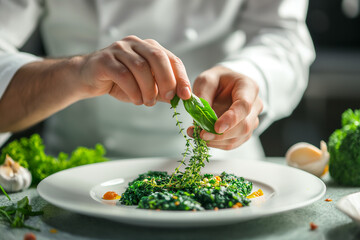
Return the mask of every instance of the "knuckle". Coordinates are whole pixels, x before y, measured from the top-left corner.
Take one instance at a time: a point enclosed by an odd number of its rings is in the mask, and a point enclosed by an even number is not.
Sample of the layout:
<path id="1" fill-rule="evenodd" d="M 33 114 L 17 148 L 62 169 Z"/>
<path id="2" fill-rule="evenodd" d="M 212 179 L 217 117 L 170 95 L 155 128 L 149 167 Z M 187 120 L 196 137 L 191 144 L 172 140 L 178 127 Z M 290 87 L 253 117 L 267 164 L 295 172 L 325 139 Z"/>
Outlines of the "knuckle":
<path id="1" fill-rule="evenodd" d="M 129 71 L 125 66 L 122 66 L 118 68 L 118 74 L 120 78 L 121 79 L 127 79 L 131 77 L 131 73 Z"/>
<path id="2" fill-rule="evenodd" d="M 143 71 L 147 69 L 148 68 L 147 63 L 144 59 L 138 59 L 133 62 L 133 66 L 138 70 Z"/>
<path id="3" fill-rule="evenodd" d="M 250 101 L 246 99 L 242 99 L 240 102 L 240 104 L 239 104 L 241 108 L 242 108 L 246 115 L 248 115 L 251 111 L 252 105 Z"/>
<path id="4" fill-rule="evenodd" d="M 125 44 L 127 44 L 123 41 L 118 41 L 114 42 L 111 46 L 111 48 L 113 48 L 117 50 L 125 50 Z"/>
<path id="5" fill-rule="evenodd" d="M 159 46 L 160 45 L 156 40 L 152 39 L 145 39 L 144 41 L 152 45 L 156 45 Z"/>
<path id="6" fill-rule="evenodd" d="M 183 67 L 183 62 L 182 61 L 179 57 L 175 56 L 174 55 L 173 61 L 176 66 L 180 66 Z"/>
<path id="7" fill-rule="evenodd" d="M 130 35 L 125 37 L 121 40 L 129 42 L 135 41 L 139 41 L 140 40 L 137 36 L 133 35 Z"/>
<path id="8" fill-rule="evenodd" d="M 150 55 L 155 58 L 160 59 L 164 58 L 165 57 L 165 53 L 160 49 L 158 48 L 154 48 L 150 50 Z"/>
<path id="9" fill-rule="evenodd" d="M 232 122 L 239 123 L 240 119 L 240 117 L 234 109 L 230 109 L 225 113 L 227 114 L 227 118 L 231 121 L 232 119 Z"/>
<path id="10" fill-rule="evenodd" d="M 106 65 L 110 64 L 113 60 L 113 57 L 111 53 L 107 51 L 103 51 L 99 54 L 98 61 L 100 61 L 101 64 Z"/>
<path id="11" fill-rule="evenodd" d="M 248 135 L 251 131 L 251 125 L 249 121 L 248 120 L 244 120 L 242 124 L 243 128 L 242 133 L 244 135 Z"/>
<path id="12" fill-rule="evenodd" d="M 208 77 L 207 79 L 206 75 L 202 74 L 201 75 L 200 74 L 196 80 L 196 83 L 201 86 L 207 83 L 208 81 Z"/>

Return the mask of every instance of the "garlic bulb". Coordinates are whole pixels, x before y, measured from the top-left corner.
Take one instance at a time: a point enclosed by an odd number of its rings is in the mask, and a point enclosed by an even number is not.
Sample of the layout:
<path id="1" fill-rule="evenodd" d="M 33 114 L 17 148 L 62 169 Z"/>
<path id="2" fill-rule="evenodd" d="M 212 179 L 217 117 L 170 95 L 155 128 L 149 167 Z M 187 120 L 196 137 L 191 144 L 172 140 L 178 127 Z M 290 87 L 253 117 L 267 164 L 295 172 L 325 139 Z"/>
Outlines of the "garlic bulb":
<path id="1" fill-rule="evenodd" d="M 294 167 L 298 168 L 313 174 L 319 177 L 323 176 L 327 171 L 329 158 L 330 156 L 327 150 L 326 142 L 322 141 L 320 142 L 321 150 L 310 144 L 305 142 L 301 142 L 296 144 L 289 148 L 286 154 L 286 160 L 288 165 Z"/>
<path id="2" fill-rule="evenodd" d="M 7 154 L 4 164 L 0 166 L 0 184 L 5 190 L 6 191 L 11 192 L 15 192 L 20 191 L 29 187 L 31 183 L 32 179 L 31 173 L 28 170 L 21 166 L 16 162 L 9 156 Z"/>

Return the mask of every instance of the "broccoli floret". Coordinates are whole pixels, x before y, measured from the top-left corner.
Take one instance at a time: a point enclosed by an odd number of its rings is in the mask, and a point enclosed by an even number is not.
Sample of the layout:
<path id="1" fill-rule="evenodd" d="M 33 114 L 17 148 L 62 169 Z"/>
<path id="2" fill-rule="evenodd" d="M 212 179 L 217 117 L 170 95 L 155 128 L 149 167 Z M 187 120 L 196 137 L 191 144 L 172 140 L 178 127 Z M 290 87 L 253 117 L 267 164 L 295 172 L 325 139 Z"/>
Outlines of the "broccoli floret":
<path id="1" fill-rule="evenodd" d="M 333 134 L 329 137 L 328 148 L 330 154 L 329 169 L 330 174 L 333 179 L 340 184 L 352 186 L 360 186 L 360 110 L 353 111 L 349 109 L 342 114 L 342 128 L 335 130 Z"/>

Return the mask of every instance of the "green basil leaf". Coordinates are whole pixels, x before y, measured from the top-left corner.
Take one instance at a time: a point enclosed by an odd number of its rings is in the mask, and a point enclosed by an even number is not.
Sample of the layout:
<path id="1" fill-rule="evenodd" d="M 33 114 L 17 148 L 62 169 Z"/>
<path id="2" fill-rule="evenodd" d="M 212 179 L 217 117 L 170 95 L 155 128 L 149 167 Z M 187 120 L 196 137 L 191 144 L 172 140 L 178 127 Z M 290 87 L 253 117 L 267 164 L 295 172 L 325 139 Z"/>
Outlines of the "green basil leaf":
<path id="1" fill-rule="evenodd" d="M 192 94 L 191 98 L 187 100 L 183 100 L 183 103 L 186 110 L 192 117 L 197 124 L 203 129 L 210 133 L 219 134 L 214 129 L 215 122 L 216 122 L 218 118 L 217 117 L 215 113 L 207 101 L 203 99 L 197 97 L 196 95 Z"/>
<path id="2" fill-rule="evenodd" d="M 175 95 L 171 101 L 170 101 L 172 108 L 176 108 L 179 102 L 180 98 L 175 94 Z"/>

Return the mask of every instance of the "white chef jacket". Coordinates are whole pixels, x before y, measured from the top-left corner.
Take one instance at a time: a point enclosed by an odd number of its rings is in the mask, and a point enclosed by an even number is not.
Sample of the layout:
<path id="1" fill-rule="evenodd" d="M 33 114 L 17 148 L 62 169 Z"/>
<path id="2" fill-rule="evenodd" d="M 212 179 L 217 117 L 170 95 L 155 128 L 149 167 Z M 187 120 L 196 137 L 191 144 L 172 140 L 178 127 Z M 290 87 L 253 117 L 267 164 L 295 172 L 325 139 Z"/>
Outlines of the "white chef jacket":
<path id="1" fill-rule="evenodd" d="M 88 53 L 106 46 L 129 35 L 135 35 L 143 39 L 154 39 L 182 59 L 190 79 L 194 80 L 198 74 L 207 69 L 220 64 L 251 77 L 260 87 L 260 94 L 265 106 L 261 116 L 260 126 L 256 131 L 253 138 L 238 148 L 231 151 L 213 150 L 212 154 L 218 157 L 233 157 L 258 158 L 264 155 L 257 136 L 273 121 L 289 115 L 298 103 L 307 85 L 308 69 L 314 58 L 314 50 L 305 23 L 308 2 L 305 0 L 77 0 L 1 0 L 0 5 L 0 98 L 14 74 L 24 64 L 42 59 L 32 55 L 19 52 L 17 49 L 21 47 L 39 23 L 46 51 L 49 57 L 60 57 Z M 47 150 L 53 152 L 64 151 L 69 152 L 79 145 L 92 147 L 97 141 L 105 145 L 109 156 L 122 157 L 163 156 L 179 156 L 184 148 L 184 139 L 178 134 L 169 104 L 159 103 L 154 107 L 136 106 L 132 104 L 120 102 L 107 95 L 78 102 L 55 114 L 46 121 L 45 136 Z M 185 128 L 191 124 L 191 119 L 182 108 L 181 111 Z M 0 137 L 5 140 L 10 133 L 2 133 Z"/>

